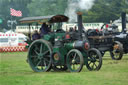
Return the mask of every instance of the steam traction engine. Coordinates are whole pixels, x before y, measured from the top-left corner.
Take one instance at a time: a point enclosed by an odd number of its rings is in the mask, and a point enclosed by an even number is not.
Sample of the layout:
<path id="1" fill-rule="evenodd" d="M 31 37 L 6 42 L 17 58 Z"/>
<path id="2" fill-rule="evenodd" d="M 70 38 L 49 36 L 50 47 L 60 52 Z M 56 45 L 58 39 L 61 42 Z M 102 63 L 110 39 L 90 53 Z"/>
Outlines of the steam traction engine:
<path id="1" fill-rule="evenodd" d="M 98 70 L 101 68 L 102 64 L 102 58 L 101 54 L 98 50 L 94 48 L 90 48 L 89 43 L 88 44 L 87 40 L 83 40 L 82 35 L 82 14 L 80 13 L 78 13 L 78 32 L 74 33 L 68 32 L 63 31 L 62 29 L 58 28 L 57 28 L 56 32 L 53 28 L 54 31 L 49 33 L 49 34 L 44 35 L 41 39 L 33 41 L 30 45 L 29 47 L 28 54 L 28 62 L 33 71 L 39 72 L 43 72 L 50 71 L 51 67 L 54 70 L 61 70 L 59 71 L 67 70 L 67 69 L 71 72 L 80 72 L 82 69 L 83 65 L 87 65 L 85 66 L 90 70 Z M 55 15 L 57 16 L 43 17 L 42 18 L 36 17 L 33 18 L 31 17 L 24 18 L 19 21 L 22 23 L 32 23 L 36 22 L 41 23 L 47 22 L 54 23 L 60 23 L 68 21 L 68 17 L 67 17 L 63 15 Z M 77 37 L 74 37 L 75 36 Z"/>
<path id="2" fill-rule="evenodd" d="M 128 33 L 126 29 L 126 13 L 122 13 L 122 32 L 119 32 L 117 31 L 118 29 L 116 25 L 113 25 L 106 29 L 103 28 L 104 25 L 108 25 L 106 24 L 104 24 L 101 28 L 102 31 L 96 29 L 92 29 L 88 30 L 86 34 L 87 34 L 88 37 L 87 37 L 89 41 L 92 48 L 97 48 L 99 51 L 100 49 L 100 51 L 102 55 L 103 56 L 106 51 L 109 51 L 110 53 L 111 58 L 115 60 L 119 60 L 122 59 L 124 53 L 128 53 Z"/>
<path id="3" fill-rule="evenodd" d="M 128 53 L 128 30 L 126 28 L 126 13 L 124 12 L 120 15 L 122 15 L 122 32 L 117 35 L 115 35 L 114 40 L 116 42 L 120 43 L 122 45 L 120 46 L 124 48 L 122 48 L 124 54 Z M 119 45 L 118 47 L 120 47 Z"/>

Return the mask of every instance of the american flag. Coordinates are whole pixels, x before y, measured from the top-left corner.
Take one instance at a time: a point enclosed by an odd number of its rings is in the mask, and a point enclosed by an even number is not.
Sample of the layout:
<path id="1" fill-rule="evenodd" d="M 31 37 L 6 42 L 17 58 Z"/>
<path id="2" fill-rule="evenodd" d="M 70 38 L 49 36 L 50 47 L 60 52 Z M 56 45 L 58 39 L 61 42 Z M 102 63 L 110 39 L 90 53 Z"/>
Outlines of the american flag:
<path id="1" fill-rule="evenodd" d="M 13 16 L 21 17 L 22 16 L 22 12 L 18 10 L 18 11 L 14 9 L 10 8 L 10 14 Z"/>

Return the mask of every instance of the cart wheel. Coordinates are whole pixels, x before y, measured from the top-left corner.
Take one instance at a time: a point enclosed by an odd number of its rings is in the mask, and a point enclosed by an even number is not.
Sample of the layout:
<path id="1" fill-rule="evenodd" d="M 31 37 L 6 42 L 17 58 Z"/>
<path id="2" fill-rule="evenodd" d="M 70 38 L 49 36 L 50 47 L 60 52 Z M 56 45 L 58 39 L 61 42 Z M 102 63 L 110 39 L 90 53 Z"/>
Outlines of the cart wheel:
<path id="1" fill-rule="evenodd" d="M 113 46 L 112 51 L 110 51 L 111 58 L 114 60 L 121 60 L 123 56 L 123 46 L 119 41 L 115 41 Z"/>
<path id="2" fill-rule="evenodd" d="M 38 72 L 45 72 L 50 70 L 51 68 L 51 63 L 52 65 L 51 61 L 52 47 L 52 46 L 48 41 L 40 39 L 41 40 L 36 40 L 33 42 L 32 43 L 29 48 L 28 53 L 28 62 L 33 71 Z"/>
<path id="3" fill-rule="evenodd" d="M 55 71 L 66 71 L 68 69 L 67 66 L 54 66 L 56 65 L 52 66 L 52 69 Z"/>
<path id="4" fill-rule="evenodd" d="M 66 62 L 67 62 L 67 66 L 71 73 L 72 72 L 80 72 L 81 71 L 83 67 L 84 61 L 82 53 L 78 50 L 77 49 L 73 49 L 68 52 Z"/>
<path id="5" fill-rule="evenodd" d="M 86 64 L 86 66 L 90 71 L 95 70 L 99 70 L 101 68 L 102 64 L 102 56 L 99 50 L 95 49 L 96 48 L 91 48 L 88 52 L 88 60 Z"/>

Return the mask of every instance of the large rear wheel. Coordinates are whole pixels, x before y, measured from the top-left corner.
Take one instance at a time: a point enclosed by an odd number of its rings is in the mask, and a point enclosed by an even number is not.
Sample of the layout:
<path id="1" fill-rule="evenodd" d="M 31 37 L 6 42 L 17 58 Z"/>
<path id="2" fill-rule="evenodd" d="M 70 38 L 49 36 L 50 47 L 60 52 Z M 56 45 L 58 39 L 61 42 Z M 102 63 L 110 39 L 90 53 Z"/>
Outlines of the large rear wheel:
<path id="1" fill-rule="evenodd" d="M 51 61 L 52 47 L 50 43 L 48 41 L 40 39 L 41 40 L 35 40 L 30 46 L 28 52 L 28 62 L 33 71 L 38 72 L 45 72 L 50 70 L 51 68 L 52 62 Z"/>

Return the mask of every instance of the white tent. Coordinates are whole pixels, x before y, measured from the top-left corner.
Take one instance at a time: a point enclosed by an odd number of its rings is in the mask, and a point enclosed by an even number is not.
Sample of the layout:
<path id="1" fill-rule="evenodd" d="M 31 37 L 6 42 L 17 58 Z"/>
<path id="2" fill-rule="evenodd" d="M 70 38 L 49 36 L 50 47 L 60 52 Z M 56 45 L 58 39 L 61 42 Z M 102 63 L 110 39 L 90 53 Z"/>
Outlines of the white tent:
<path id="1" fill-rule="evenodd" d="M 9 34 L 15 33 L 11 30 L 8 31 L 4 33 Z"/>
<path id="2" fill-rule="evenodd" d="M 27 38 L 28 37 L 21 33 L 16 33 L 12 31 L 8 31 L 5 33 L 0 32 L 0 47 L 3 46 L 18 46 L 20 42 L 20 46 L 23 42 L 23 44 L 26 42 L 24 42 Z"/>

